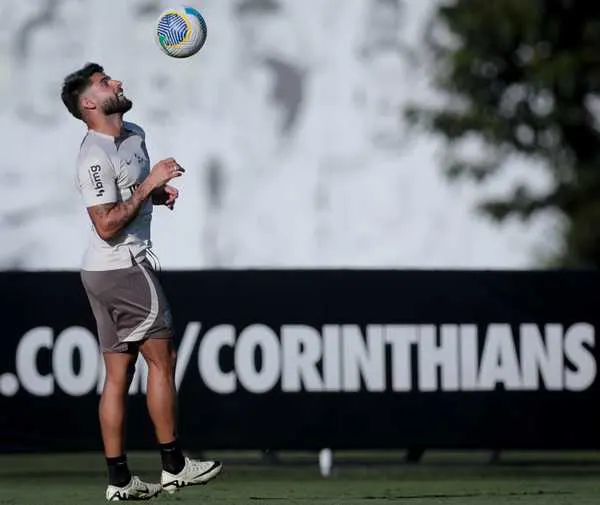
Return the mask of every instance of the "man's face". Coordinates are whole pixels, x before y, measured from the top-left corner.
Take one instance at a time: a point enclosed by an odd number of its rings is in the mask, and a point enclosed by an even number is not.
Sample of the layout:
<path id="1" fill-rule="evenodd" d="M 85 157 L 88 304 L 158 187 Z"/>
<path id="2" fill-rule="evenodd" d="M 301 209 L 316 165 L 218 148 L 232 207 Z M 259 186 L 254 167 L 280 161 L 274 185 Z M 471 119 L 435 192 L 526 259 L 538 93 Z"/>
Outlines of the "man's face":
<path id="1" fill-rule="evenodd" d="M 127 98 L 124 94 L 121 82 L 113 79 L 109 76 L 103 73 L 95 73 L 90 77 L 91 85 L 84 95 L 84 97 L 92 102 L 96 108 L 102 111 L 104 115 L 120 114 L 124 114 L 132 108 L 132 101 Z"/>

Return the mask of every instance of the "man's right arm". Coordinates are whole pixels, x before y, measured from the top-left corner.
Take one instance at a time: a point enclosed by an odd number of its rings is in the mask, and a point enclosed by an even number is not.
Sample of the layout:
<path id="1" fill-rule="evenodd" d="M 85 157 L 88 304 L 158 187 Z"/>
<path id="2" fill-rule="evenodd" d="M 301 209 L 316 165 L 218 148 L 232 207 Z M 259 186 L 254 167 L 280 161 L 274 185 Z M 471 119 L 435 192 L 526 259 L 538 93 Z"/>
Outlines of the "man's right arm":
<path id="1" fill-rule="evenodd" d="M 144 202 L 149 198 L 155 189 L 162 186 L 175 177 L 181 176 L 184 171 L 172 158 L 158 162 L 153 168 L 148 176 L 133 193 L 127 201 L 119 201 L 118 192 L 114 170 L 107 158 L 101 155 L 83 162 L 79 170 L 79 183 L 88 213 L 99 236 L 104 240 L 109 240 L 115 237 L 135 218 Z"/>
<path id="2" fill-rule="evenodd" d="M 99 236 L 104 240 L 109 240 L 117 236 L 137 215 L 142 205 L 151 194 L 154 189 L 151 184 L 148 177 L 133 193 L 131 197 L 126 201 L 106 203 L 86 208 Z"/>

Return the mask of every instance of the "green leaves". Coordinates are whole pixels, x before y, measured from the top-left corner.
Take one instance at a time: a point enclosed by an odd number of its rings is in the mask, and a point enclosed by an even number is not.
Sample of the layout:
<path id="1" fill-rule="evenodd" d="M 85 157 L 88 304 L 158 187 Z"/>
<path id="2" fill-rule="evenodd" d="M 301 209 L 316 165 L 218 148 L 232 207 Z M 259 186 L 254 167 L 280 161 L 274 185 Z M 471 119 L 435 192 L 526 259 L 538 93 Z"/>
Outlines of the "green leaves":
<path id="1" fill-rule="evenodd" d="M 484 184 L 490 175 L 504 169 L 509 154 L 516 154 L 544 164 L 555 183 L 545 194 L 535 195 L 525 186 L 516 187 L 507 198 L 481 202 L 480 210 L 500 220 L 515 214 L 527 218 L 542 210 L 556 209 L 567 217 L 569 224 L 565 237 L 564 263 L 569 264 L 575 258 L 585 264 L 600 265 L 600 207 L 595 202 L 600 200 L 600 145 L 599 122 L 589 105 L 591 99 L 600 97 L 600 8 L 598 4 L 567 0 L 455 0 L 438 8 L 427 41 L 435 84 L 451 105 L 434 108 L 421 103 L 406 110 L 406 115 L 414 122 L 445 138 L 449 152 L 444 172 L 451 178 L 468 177 Z M 455 154 L 459 145 L 474 138 L 483 146 L 481 155 L 475 160 Z"/>

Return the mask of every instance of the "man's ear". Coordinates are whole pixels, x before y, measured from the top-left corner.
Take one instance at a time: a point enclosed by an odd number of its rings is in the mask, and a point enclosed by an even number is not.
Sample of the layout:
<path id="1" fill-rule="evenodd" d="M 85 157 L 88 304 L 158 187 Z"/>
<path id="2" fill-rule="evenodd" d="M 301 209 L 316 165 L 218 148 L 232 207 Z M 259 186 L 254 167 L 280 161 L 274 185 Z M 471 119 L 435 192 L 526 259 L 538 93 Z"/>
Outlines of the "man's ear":
<path id="1" fill-rule="evenodd" d="M 96 108 L 96 104 L 88 97 L 86 96 L 82 96 L 80 100 L 80 106 L 82 110 L 92 110 Z"/>

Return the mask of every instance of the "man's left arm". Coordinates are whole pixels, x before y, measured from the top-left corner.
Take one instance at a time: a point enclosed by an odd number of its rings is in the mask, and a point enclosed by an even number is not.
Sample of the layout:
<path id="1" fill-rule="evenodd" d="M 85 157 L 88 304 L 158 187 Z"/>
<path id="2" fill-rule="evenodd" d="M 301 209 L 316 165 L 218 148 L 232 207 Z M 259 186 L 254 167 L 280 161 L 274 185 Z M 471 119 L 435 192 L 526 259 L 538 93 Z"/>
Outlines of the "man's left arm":
<path id="1" fill-rule="evenodd" d="M 151 194 L 151 200 L 154 205 L 164 205 L 173 210 L 175 202 L 179 195 L 178 190 L 174 187 L 165 184 L 164 186 L 156 188 Z M 142 138 L 142 148 L 145 155 L 148 160 L 151 159 L 147 148 L 145 131 L 138 125 L 133 123 L 127 123 L 128 127 L 139 134 Z"/>
<path id="2" fill-rule="evenodd" d="M 154 205 L 164 205 L 173 210 L 175 202 L 178 197 L 178 190 L 172 186 L 166 185 L 155 189 L 152 193 L 152 201 Z"/>

